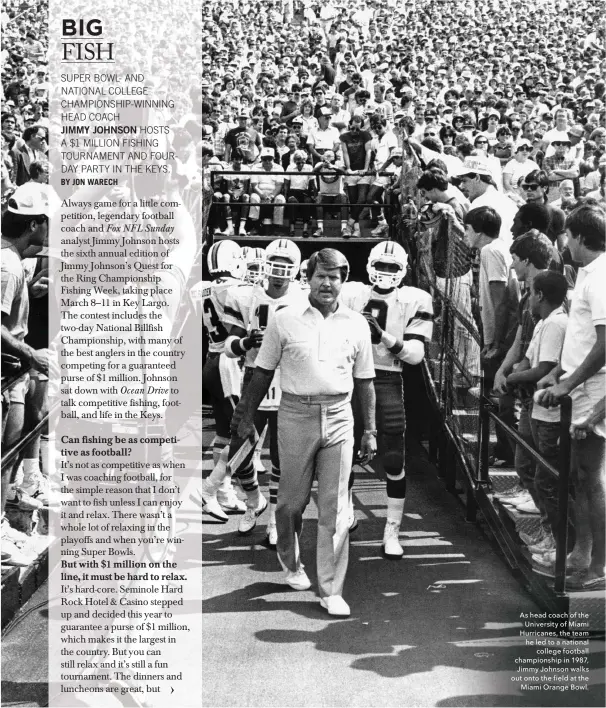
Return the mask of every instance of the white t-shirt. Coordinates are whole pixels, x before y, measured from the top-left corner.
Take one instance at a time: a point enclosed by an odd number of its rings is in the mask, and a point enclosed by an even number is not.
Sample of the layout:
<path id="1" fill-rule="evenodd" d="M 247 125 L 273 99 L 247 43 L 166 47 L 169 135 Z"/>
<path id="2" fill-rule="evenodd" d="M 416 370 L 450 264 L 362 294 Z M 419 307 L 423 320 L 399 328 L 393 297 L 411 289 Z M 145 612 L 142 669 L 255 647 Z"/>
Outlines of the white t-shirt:
<path id="1" fill-rule="evenodd" d="M 561 365 L 564 372 L 562 380 L 570 376 L 581 364 L 595 344 L 597 339 L 595 327 L 599 325 L 606 325 L 606 290 L 604 286 L 606 279 L 606 253 L 602 254 L 588 265 L 579 269 L 576 283 L 572 296 L 568 325 L 561 358 Z M 571 392 L 573 403 L 573 423 L 583 421 L 591 412 L 596 403 L 603 399 L 606 379 L 606 366 L 602 366 L 599 371 Z M 606 439 L 606 421 L 603 420 L 595 426 L 595 432 Z"/>
<path id="2" fill-rule="evenodd" d="M 502 221 L 499 235 L 499 239 L 503 241 L 508 251 L 513 240 L 511 230 L 514 218 L 518 208 L 514 202 L 507 196 L 499 192 L 490 184 L 485 193 L 473 200 L 471 207 L 474 209 L 481 206 L 491 206 L 500 216 Z"/>
<path id="3" fill-rule="evenodd" d="M 508 283 L 512 257 L 507 246 L 500 238 L 496 238 L 490 243 L 483 247 L 480 253 L 479 294 L 484 340 L 485 346 L 494 343 L 495 325 L 495 312 L 490 292 L 490 282 L 499 282 Z"/>
<path id="4" fill-rule="evenodd" d="M 559 362 L 568 322 L 568 315 L 561 306 L 553 311 L 545 320 L 541 320 L 535 327 L 531 341 L 527 350 L 526 357 L 529 361 L 531 368 L 535 368 L 542 362 L 549 362 L 555 365 Z M 559 408 L 546 408 L 534 402 L 531 417 L 536 420 L 547 422 L 558 422 L 560 418 Z"/>

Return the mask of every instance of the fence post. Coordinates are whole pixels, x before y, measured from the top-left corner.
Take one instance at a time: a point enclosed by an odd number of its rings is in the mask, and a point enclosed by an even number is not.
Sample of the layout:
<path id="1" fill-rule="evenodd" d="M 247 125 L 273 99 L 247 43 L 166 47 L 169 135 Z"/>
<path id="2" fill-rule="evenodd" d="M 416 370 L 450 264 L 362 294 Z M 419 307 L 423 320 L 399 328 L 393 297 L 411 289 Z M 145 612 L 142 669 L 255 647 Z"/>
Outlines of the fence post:
<path id="1" fill-rule="evenodd" d="M 479 445 L 478 454 L 477 477 L 478 484 L 484 486 L 490 485 L 489 472 L 490 419 L 488 413 L 487 389 L 485 376 L 482 374 L 481 378 L 479 412 Z"/>
<path id="2" fill-rule="evenodd" d="M 572 400 L 568 395 L 561 400 L 560 415 L 561 419 L 560 426 L 560 440 L 558 502 L 558 516 L 559 522 L 556 537 L 556 557 L 554 589 L 556 593 L 565 593 L 569 513 L 569 488 L 571 453 L 571 446 L 570 429 L 572 414 Z"/>

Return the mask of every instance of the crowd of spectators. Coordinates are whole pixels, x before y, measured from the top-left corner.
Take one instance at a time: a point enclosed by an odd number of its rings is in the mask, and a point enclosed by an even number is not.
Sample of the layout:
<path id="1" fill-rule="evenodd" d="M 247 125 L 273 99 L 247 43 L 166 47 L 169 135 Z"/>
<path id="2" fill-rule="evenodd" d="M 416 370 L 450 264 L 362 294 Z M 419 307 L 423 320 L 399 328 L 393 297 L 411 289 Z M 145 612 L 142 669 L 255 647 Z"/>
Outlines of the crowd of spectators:
<path id="1" fill-rule="evenodd" d="M 374 221 L 373 236 L 384 237 L 393 212 L 380 206 L 411 201 L 403 186 L 413 173 L 418 216 L 411 233 L 399 234 L 423 275 L 420 284 L 453 297 L 463 317 L 476 322 L 482 343 L 476 354 L 465 327 L 455 325 L 455 353 L 466 369 L 454 385 L 469 388 L 482 369 L 505 421 L 518 428 L 523 438 L 552 463 L 560 413 L 545 407 L 572 393 L 577 502 L 572 586 L 585 591 L 604 583 L 604 525 L 596 524 L 589 531 L 581 517 L 605 512 L 588 507 L 603 498 L 604 438 L 600 421 L 604 383 L 604 295 L 594 300 L 596 272 L 603 268 L 606 160 L 605 67 L 604 30 L 598 6 L 584 0 L 574 4 L 561 0 L 444 3 L 433 0 L 359 0 L 352 2 L 245 2 L 206 3 L 204 10 L 202 105 L 204 166 L 215 199 L 210 220 L 211 231 L 245 239 L 273 221 L 272 234 L 286 229 L 284 204 L 291 236 L 297 219 L 304 222 L 303 236 L 323 237 L 323 204 L 337 203 L 343 238 L 364 236 L 363 219 Z M 554 576 L 554 491 L 545 474 L 502 434 L 493 463 L 516 465 L 521 484 L 504 501 L 542 519 L 541 534 L 527 539 L 537 572 Z M 586 341 L 571 339 L 581 320 L 589 330 Z M 562 358 L 577 369 L 553 369 Z M 555 392 L 534 398 L 537 388 Z M 263 219 L 257 204 L 268 203 Z"/>
<path id="2" fill-rule="evenodd" d="M 78 190 L 60 178 L 64 161 L 58 139 L 62 122 L 60 72 L 79 71 L 79 66 L 61 64 L 60 15 L 44 0 L 6 0 L 2 14 L 2 185 L 2 446 L 9 452 L 48 412 L 50 347 L 55 333 L 51 329 L 58 319 L 57 288 L 52 275 L 59 254 L 58 243 L 49 243 L 50 223 L 61 198 L 79 198 Z M 166 127 L 166 140 L 159 139 L 154 177 L 129 179 L 124 169 L 118 186 L 81 187 L 88 199 L 127 198 L 166 196 L 179 204 L 173 234 L 177 237 L 168 259 L 181 276 L 170 281 L 172 296 L 164 318 L 168 330 L 181 309 L 189 277 L 202 256 L 195 240 L 202 230 L 201 89 L 194 77 L 200 74 L 201 20 L 196 2 L 180 2 L 178 9 L 158 0 L 146 3 L 144 22 L 140 4 L 125 5 L 108 0 L 102 11 L 104 31 L 114 42 L 117 57 L 113 69 L 120 74 L 139 72 L 144 78 L 153 105 L 143 110 L 124 108 L 121 121 L 136 126 L 145 124 Z M 51 488 L 45 447 L 46 427 L 2 471 L 2 564 L 28 565 L 33 559 L 27 550 L 33 527 L 21 524 L 18 516 L 48 507 Z M 90 6 L 78 2 L 69 7 L 74 16 L 90 17 Z M 82 122 L 90 124 L 96 119 L 87 111 Z M 187 31 L 182 30 L 187 16 Z"/>

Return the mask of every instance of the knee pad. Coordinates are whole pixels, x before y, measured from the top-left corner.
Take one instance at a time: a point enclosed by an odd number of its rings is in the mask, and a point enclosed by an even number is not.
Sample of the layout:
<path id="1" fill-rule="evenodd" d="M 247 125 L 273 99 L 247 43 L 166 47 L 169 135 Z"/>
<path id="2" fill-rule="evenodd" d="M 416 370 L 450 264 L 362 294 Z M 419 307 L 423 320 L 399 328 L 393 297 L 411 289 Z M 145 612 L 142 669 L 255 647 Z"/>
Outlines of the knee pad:
<path id="1" fill-rule="evenodd" d="M 378 439 L 378 450 L 386 475 L 392 478 L 398 478 L 403 473 L 404 461 L 404 433 L 393 435 L 380 435 Z"/>

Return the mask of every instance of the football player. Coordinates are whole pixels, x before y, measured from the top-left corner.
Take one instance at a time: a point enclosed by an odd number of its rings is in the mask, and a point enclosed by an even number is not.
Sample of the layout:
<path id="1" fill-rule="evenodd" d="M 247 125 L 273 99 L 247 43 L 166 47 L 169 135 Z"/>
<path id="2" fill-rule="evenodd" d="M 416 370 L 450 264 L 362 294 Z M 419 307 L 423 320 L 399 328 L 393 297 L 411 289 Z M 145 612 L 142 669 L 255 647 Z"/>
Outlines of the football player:
<path id="1" fill-rule="evenodd" d="M 370 285 L 357 282 L 345 284 L 341 296 L 345 305 L 365 315 L 371 330 L 375 371 L 375 379 L 378 461 L 387 478 L 387 517 L 383 539 L 383 551 L 388 558 L 400 558 L 404 553 L 398 539 L 400 526 L 403 514 L 406 489 L 404 454 L 405 415 L 403 398 L 402 363 L 419 364 L 425 355 L 425 343 L 431 340 L 433 325 L 433 312 L 431 295 L 421 289 L 400 285 L 407 269 L 407 254 L 400 245 L 391 241 L 383 241 L 372 248 L 367 265 Z M 350 529 L 354 529 L 356 524 L 350 497 Z M 354 401 L 354 416 L 357 409 Z"/>
<path id="2" fill-rule="evenodd" d="M 300 287 L 293 282 L 298 274 L 301 260 L 300 252 L 296 244 L 288 239 L 278 239 L 268 245 L 265 256 L 265 281 L 232 290 L 225 305 L 225 323 L 230 332 L 225 347 L 227 356 L 236 358 L 244 357 L 244 371 L 243 390 L 247 386 L 252 376 L 258 351 L 263 339 L 263 334 L 276 309 L 294 303 L 303 297 Z M 275 546 L 275 505 L 277 498 L 277 486 L 280 474 L 277 440 L 277 414 L 272 403 L 279 399 L 279 387 L 277 380 L 268 393 L 271 416 L 262 412 L 254 422 L 260 435 L 267 422 L 270 439 L 270 453 L 272 468 L 270 487 L 270 523 L 268 528 L 269 544 Z M 260 493 L 251 453 L 232 474 L 236 475 L 247 496 L 247 509 L 239 525 L 240 535 L 248 534 L 254 529 L 258 517 L 267 508 L 268 502 Z M 209 501 L 226 472 L 223 465 L 218 465 L 203 486 L 203 499 Z M 232 435 L 228 458 L 232 458 L 244 442 Z"/>
<path id="3" fill-rule="evenodd" d="M 201 281 L 190 290 L 195 312 L 201 313 L 203 325 L 208 335 L 209 343 L 209 352 L 202 370 L 202 381 L 213 408 L 216 427 L 216 434 L 212 442 L 214 466 L 218 463 L 221 451 L 229 443 L 231 418 L 240 395 L 241 377 L 239 367 L 225 357 L 224 348 L 228 333 L 223 323 L 225 303 L 230 289 L 242 285 L 243 264 L 240 247 L 234 241 L 222 240 L 212 245 L 208 253 L 207 260 L 211 281 Z M 235 494 L 230 480 L 226 477 L 209 507 L 203 506 L 204 510 L 212 516 L 223 522 L 227 521 L 227 513 L 244 513 L 246 509 L 245 504 Z"/>

